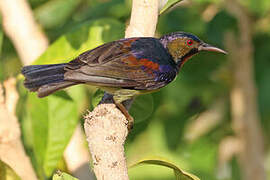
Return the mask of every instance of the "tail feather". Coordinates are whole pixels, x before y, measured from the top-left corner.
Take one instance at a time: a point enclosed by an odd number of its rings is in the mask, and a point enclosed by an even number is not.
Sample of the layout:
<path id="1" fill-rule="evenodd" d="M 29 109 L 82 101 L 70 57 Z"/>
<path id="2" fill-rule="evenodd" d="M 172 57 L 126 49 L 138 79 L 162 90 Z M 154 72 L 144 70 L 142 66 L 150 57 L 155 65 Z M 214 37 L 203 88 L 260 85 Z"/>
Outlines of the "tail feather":
<path id="1" fill-rule="evenodd" d="M 60 90 L 73 85 L 79 84 L 80 83 L 74 82 L 64 81 L 60 83 L 53 83 L 46 85 L 41 86 L 38 90 L 38 97 L 42 98 L 43 97 L 47 96 L 55 92 L 56 91 Z"/>
<path id="2" fill-rule="evenodd" d="M 64 68 L 66 64 L 67 63 L 63 63 L 63 64 L 40 65 L 32 65 L 23 67 L 21 72 L 25 77 L 26 78 L 24 83 L 25 87 L 29 89 L 31 91 L 37 91 L 39 97 L 43 97 L 48 95 L 56 91 L 72 85 L 78 84 L 78 82 L 74 83 L 74 82 L 65 81 L 64 79 L 64 75 L 65 71 Z"/>
<path id="3" fill-rule="evenodd" d="M 46 84 L 48 84 L 60 82 L 63 80 L 63 75 L 56 74 L 56 75 L 45 76 L 36 78 L 26 78 L 25 82 L 24 83 L 25 87 L 31 90 L 31 88 L 36 88 Z"/>
<path id="4" fill-rule="evenodd" d="M 23 76 L 24 74 L 26 78 L 34 78 L 50 74 L 58 74 L 62 73 L 63 74 L 65 72 L 64 67 L 67 64 L 65 63 L 61 64 L 57 64 L 45 65 L 32 65 L 23 67 L 21 72 L 22 72 Z"/>

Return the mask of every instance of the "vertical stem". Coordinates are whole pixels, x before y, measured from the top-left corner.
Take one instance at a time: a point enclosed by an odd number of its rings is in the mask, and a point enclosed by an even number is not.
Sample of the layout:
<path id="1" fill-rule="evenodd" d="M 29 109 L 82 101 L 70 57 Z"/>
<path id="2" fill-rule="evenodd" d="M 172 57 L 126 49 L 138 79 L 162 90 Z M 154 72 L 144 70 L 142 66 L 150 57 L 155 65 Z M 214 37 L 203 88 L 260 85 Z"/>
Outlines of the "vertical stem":
<path id="1" fill-rule="evenodd" d="M 36 180 L 37 178 L 36 176 L 30 160 L 26 154 L 24 150 L 23 144 L 21 140 L 20 133 L 20 128 L 19 123 L 15 114 L 16 104 L 17 104 L 18 96 L 16 89 L 16 83 L 15 79 L 10 78 L 4 82 L 4 87 L 0 86 L 0 159 L 11 167 L 18 175 L 22 179 L 32 180 Z M 6 92 L 6 95 L 3 94 L 5 88 Z"/>
<path id="2" fill-rule="evenodd" d="M 239 33 L 240 35 L 237 44 L 237 37 L 230 35 L 227 38 L 227 47 L 231 53 L 229 57 L 232 63 L 234 83 L 231 92 L 231 106 L 233 125 L 235 132 L 242 142 L 242 147 L 239 156 L 240 167 L 242 171 L 243 179 L 248 180 L 266 180 L 266 175 L 263 163 L 263 137 L 261 131 L 260 121 L 257 103 L 257 94 L 254 80 L 253 63 L 253 56 L 252 33 L 251 34 L 252 26 L 248 14 L 244 10 L 235 0 L 227 0 L 228 11 L 231 12 L 238 20 Z"/>
<path id="3" fill-rule="evenodd" d="M 0 0 L 0 12 L 3 18 L 3 27 L 7 36 L 11 39 L 24 65 L 28 65 L 32 63 L 37 57 L 41 55 L 42 52 L 44 52 L 48 45 L 48 40 L 35 21 L 31 10 L 26 0 Z"/>
<path id="4" fill-rule="evenodd" d="M 132 5 L 132 10 L 131 14 L 130 25 L 127 27 L 125 35 L 126 38 L 131 37 L 150 37 L 154 36 L 156 28 L 156 26 L 158 18 L 158 13 L 159 1 L 157 0 L 133 0 Z"/>

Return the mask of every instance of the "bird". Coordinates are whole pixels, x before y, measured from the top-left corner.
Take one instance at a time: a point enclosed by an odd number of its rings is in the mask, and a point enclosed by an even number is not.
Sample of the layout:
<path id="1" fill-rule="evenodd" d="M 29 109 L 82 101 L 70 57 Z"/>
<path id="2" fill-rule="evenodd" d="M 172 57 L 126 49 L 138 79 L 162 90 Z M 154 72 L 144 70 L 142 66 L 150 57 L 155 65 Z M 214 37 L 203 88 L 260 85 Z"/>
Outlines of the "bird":
<path id="1" fill-rule="evenodd" d="M 107 92 L 112 95 L 115 104 L 126 117 L 128 121 L 128 128 L 132 129 L 134 121 L 125 108 L 122 103 L 127 100 L 131 99 L 141 94 L 151 93 L 157 91 L 172 82 L 178 74 L 184 63 L 194 55 L 202 51 L 213 51 L 225 54 L 228 52 L 206 43 L 201 40 L 196 36 L 190 33 L 184 32 L 174 32 L 158 38 L 152 37 L 138 37 L 126 38 L 106 43 L 93 49 L 84 52 L 69 62 L 58 64 L 34 65 L 24 66 L 20 72 L 25 76 L 24 86 L 31 91 L 36 92 L 39 98 L 45 97 L 57 91 L 74 85 L 85 84 L 95 86 Z"/>

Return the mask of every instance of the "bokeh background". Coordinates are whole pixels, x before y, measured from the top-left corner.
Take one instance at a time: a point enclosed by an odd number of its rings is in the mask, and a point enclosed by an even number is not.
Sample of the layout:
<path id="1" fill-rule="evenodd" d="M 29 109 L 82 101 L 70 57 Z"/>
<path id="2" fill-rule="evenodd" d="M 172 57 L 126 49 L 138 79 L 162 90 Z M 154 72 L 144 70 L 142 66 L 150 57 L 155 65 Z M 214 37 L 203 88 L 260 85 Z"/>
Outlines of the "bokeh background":
<path id="1" fill-rule="evenodd" d="M 176 80 L 160 91 L 149 95 L 139 97 L 132 108 L 131 113 L 135 118 L 135 126 L 128 138 L 125 146 L 128 164 L 133 164 L 142 158 L 161 157 L 204 180 L 229 180 L 252 179 L 270 179 L 270 78 L 270 0 L 194 0 L 182 2 L 159 16 L 156 37 L 175 31 L 184 31 L 193 33 L 206 42 L 227 50 L 229 54 L 225 56 L 217 53 L 203 52 L 194 57 L 185 64 Z M 83 116 L 87 109 L 92 109 L 100 97 L 100 93 L 93 87 L 78 86 L 44 99 L 38 99 L 35 94 L 29 94 L 23 86 L 23 79 L 20 75 L 20 70 L 23 65 L 12 42 L 6 35 L 0 25 L 0 83 L 11 77 L 15 77 L 17 90 L 20 98 L 17 104 L 16 115 L 20 123 L 24 146 L 38 175 L 39 179 L 50 179 L 55 169 L 60 169 L 71 173 L 67 167 L 68 162 L 63 156 L 63 152 L 78 123 L 83 123 Z M 36 20 L 45 33 L 51 45 L 34 63 L 39 64 L 67 62 L 82 52 L 104 43 L 124 37 L 125 28 L 129 21 L 131 8 L 131 0 L 28 0 Z M 173 171 L 167 168 L 154 165 L 144 165 L 128 169 L 130 178 L 136 180 L 164 180 L 175 179 Z"/>

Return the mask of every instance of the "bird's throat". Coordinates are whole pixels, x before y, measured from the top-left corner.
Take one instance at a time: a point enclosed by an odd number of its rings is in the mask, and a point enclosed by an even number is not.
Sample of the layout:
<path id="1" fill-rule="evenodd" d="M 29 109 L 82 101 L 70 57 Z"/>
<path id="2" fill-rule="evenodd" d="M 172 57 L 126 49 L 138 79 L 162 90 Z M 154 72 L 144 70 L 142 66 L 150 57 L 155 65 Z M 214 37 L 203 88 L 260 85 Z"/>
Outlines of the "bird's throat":
<path id="1" fill-rule="evenodd" d="M 183 56 L 177 60 L 177 64 L 178 68 L 181 68 L 186 61 L 187 63 L 187 59 L 188 60 L 194 55 L 198 53 L 198 49 L 196 48 L 191 49 L 188 53 L 187 53 Z"/>

